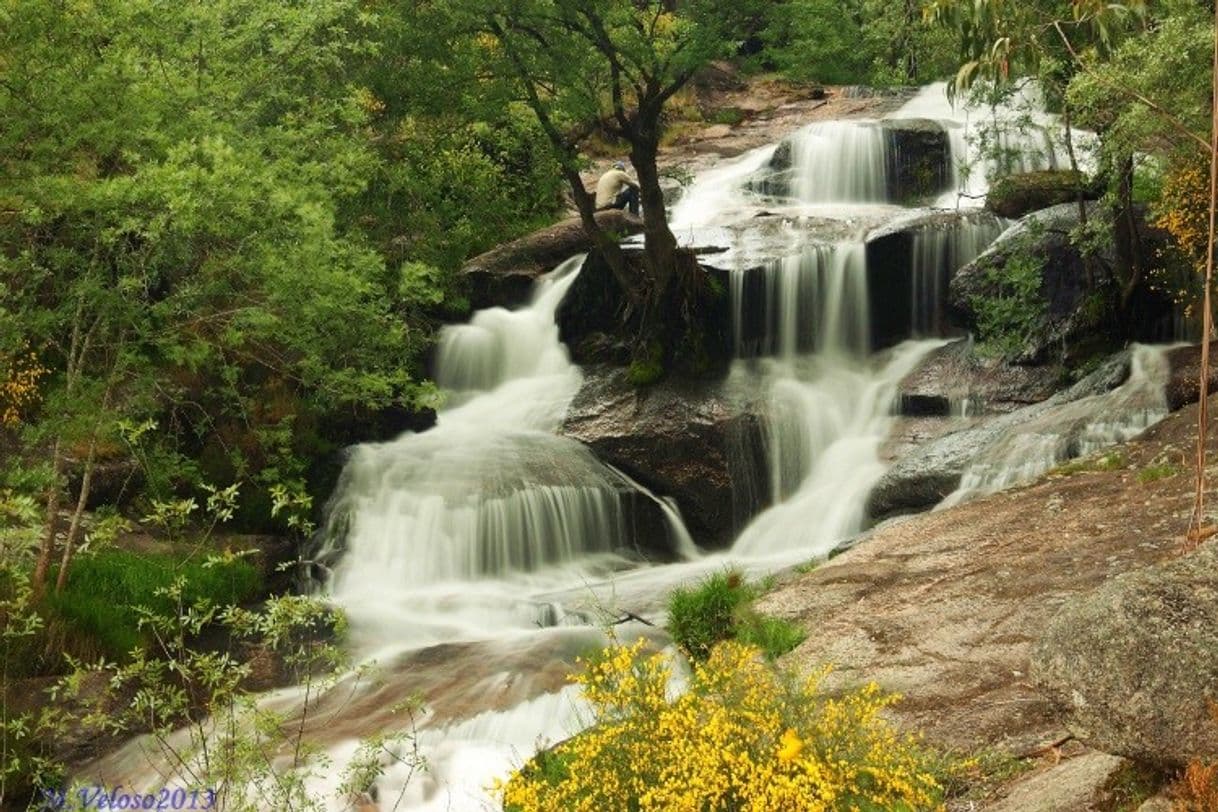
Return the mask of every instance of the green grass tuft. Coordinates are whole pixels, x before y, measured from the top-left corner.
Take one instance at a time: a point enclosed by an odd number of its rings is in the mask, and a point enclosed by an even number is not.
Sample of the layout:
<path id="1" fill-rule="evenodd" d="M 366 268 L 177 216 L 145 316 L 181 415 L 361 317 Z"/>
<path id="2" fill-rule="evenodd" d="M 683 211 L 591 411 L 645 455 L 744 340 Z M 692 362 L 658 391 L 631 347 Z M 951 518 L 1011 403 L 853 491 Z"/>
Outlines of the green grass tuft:
<path id="1" fill-rule="evenodd" d="M 1127 461 L 1121 452 L 1114 450 L 1097 457 L 1090 457 L 1073 460 L 1053 468 L 1049 473 L 1058 476 L 1070 476 L 1077 473 L 1119 470 L 1127 466 Z"/>
<path id="2" fill-rule="evenodd" d="M 694 587 L 679 587 L 672 592 L 669 599 L 669 630 L 678 646 L 692 658 L 704 661 L 715 644 L 734 637 L 737 609 L 755 597 L 741 574 L 733 570 L 713 574 Z"/>
<path id="3" fill-rule="evenodd" d="M 789 621 L 763 615 L 752 609 L 752 602 L 773 586 L 773 578 L 750 584 L 738 571 L 725 571 L 712 574 L 696 586 L 678 588 L 671 593 L 669 601 L 669 630 L 676 644 L 692 659 L 704 661 L 716 643 L 732 639 L 758 647 L 771 659 L 781 656 L 799 645 L 806 636 L 802 628 Z"/>
<path id="4" fill-rule="evenodd" d="M 804 629 L 796 624 L 781 618 L 766 616 L 749 612 L 739 623 L 735 632 L 736 639 L 743 643 L 755 646 L 763 651 L 769 659 L 774 659 L 793 650 L 805 640 L 807 635 Z"/>
<path id="5" fill-rule="evenodd" d="M 1167 478 L 1174 477 L 1182 473 L 1181 469 L 1176 465 L 1169 463 L 1163 463 L 1148 466 L 1139 471 L 1137 475 L 1138 482 L 1142 484 L 1146 484 Z"/>
<path id="6" fill-rule="evenodd" d="M 219 605 L 236 604 L 254 597 L 262 587 L 260 574 L 252 564 L 239 559 L 206 568 L 202 560 L 181 562 L 169 556 L 139 554 L 111 548 L 80 559 L 74 563 L 64 590 L 47 595 L 46 606 L 52 621 L 58 621 L 71 636 L 88 638 L 109 659 L 125 660 L 133 648 L 146 643 L 146 633 L 139 628 L 138 606 L 167 613 L 173 610 L 168 599 L 156 591 L 169 587 L 179 575 L 185 579 L 184 599 L 188 602 L 205 599 Z"/>

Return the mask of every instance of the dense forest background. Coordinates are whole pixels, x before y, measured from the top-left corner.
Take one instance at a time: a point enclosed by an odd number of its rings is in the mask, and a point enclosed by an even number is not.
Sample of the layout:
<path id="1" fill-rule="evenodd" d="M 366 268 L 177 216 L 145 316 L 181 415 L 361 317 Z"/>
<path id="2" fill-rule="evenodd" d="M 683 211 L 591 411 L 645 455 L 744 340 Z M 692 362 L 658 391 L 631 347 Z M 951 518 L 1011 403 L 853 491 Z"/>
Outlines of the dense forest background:
<path id="1" fill-rule="evenodd" d="M 630 152 L 590 60 L 571 57 L 533 84 L 510 70 L 496 26 L 513 13 L 564 15 L 580 4 L 549 0 L 512 3 L 351 0 L 1 0 L 0 7 L 0 447 L 0 613 L 4 619 L 4 682 L 72 670 L 64 655 L 126 659 L 149 638 L 131 608 L 174 584 L 223 603 L 247 601 L 285 585 L 273 568 L 253 566 L 230 532 L 307 536 L 334 482 L 342 447 L 423 425 L 441 400 L 425 369 L 439 326 L 469 314 L 458 271 L 464 260 L 571 213 L 570 172 Z M 729 59 L 741 72 L 808 84 L 894 86 L 954 78 L 958 93 L 1003 94 L 1025 77 L 1039 78 L 1052 109 L 1098 135 L 1098 179 L 1113 207 L 1147 206 L 1175 241 L 1172 256 L 1132 259 L 1124 274 L 1157 274 L 1184 298 L 1195 297 L 1206 250 L 1213 3 L 1178 0 L 1123 6 L 1086 2 L 819 0 L 734 4 L 729 21 L 713 2 L 635 3 L 593 0 L 607 22 L 608 51 L 643 40 L 660 74 L 678 85 L 660 104 L 660 147 L 679 120 L 700 118 L 697 105 L 674 103 L 697 73 L 670 72 Z M 0 771 L 28 790 L 32 757 L 49 738 L 34 736 L 22 762 Z M 542 39 L 555 54 L 581 53 L 558 25 Z M 149 535 L 142 555 L 114 546 L 116 537 Z M 229 554 L 215 567 L 203 568 L 201 550 Z"/>

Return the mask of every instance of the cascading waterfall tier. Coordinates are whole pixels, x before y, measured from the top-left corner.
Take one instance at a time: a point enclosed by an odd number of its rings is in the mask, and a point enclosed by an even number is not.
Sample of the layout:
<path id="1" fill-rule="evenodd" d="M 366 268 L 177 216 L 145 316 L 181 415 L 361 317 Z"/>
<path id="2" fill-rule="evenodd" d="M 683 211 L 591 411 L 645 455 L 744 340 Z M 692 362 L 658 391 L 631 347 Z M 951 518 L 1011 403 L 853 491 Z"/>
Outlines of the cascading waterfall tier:
<path id="1" fill-rule="evenodd" d="M 927 226 L 913 231 L 911 255 L 910 335 L 917 337 L 935 337 L 945 335 L 949 329 L 946 304 L 949 284 L 955 272 L 981 255 L 1005 228 L 1005 222 L 991 217 L 974 215 L 963 217 L 949 224 Z"/>
<path id="2" fill-rule="evenodd" d="M 1015 425 L 980 453 L 965 470 L 958 488 L 939 505 L 940 509 L 1030 480 L 1071 459 L 1088 455 L 1134 437 L 1169 414 L 1165 388 L 1171 372 L 1165 348 L 1160 346 L 1135 345 L 1131 351 L 1129 377 L 1123 384 L 1112 391 L 1041 409 L 1028 420 Z"/>
<path id="3" fill-rule="evenodd" d="M 859 243 L 809 247 L 798 254 L 768 263 L 763 268 L 731 272 L 730 285 L 736 353 L 738 357 L 773 355 L 789 358 L 812 352 L 865 355 L 869 348 L 867 285 L 864 245 Z"/>
<path id="4" fill-rule="evenodd" d="M 886 202 L 888 198 L 889 143 L 883 130 L 871 123 L 859 122 L 829 121 L 811 125 L 800 130 L 791 139 L 791 151 L 793 179 L 790 185 L 790 196 L 805 203 L 863 203 Z"/>
<path id="5" fill-rule="evenodd" d="M 985 199 L 990 179 L 999 175 L 1070 166 L 1069 153 L 1060 137 L 1061 124 L 1056 117 L 1044 112 L 1043 100 L 1035 83 L 1025 82 L 1003 102 L 993 106 L 969 105 L 966 100 L 949 98 L 945 81 L 927 86 L 895 113 L 893 118 L 919 118 L 937 121 L 945 130 L 950 141 L 952 182 L 950 190 L 939 197 L 935 205 L 951 208 L 979 206 Z M 1071 133 L 1077 144 L 1076 153 L 1084 172 L 1093 168 L 1086 163 L 1087 145 L 1095 138 L 1091 132 L 1076 130 Z"/>
<path id="6" fill-rule="evenodd" d="M 688 550 L 688 536 L 677 517 L 619 473 L 603 465 L 581 443 L 554 434 L 583 378 L 559 341 L 553 315 L 583 258 L 578 256 L 539 284 L 533 304 L 516 312 L 495 308 L 477 313 L 469 324 L 446 329 L 438 355 L 437 379 L 451 387 L 453 406 L 440 412 L 435 428 L 382 444 L 367 444 L 354 450 L 329 506 L 326 539 L 317 559 L 336 562 L 329 580 L 330 593 L 352 616 L 367 620 L 358 639 L 372 650 L 389 643 L 374 627 L 396 627 L 390 636 L 397 644 L 425 644 L 447 639 L 477 639 L 500 630 L 560 619 L 563 613 L 525 596 L 509 582 L 530 575 L 573 568 L 587 572 L 635 558 L 640 551 L 664 558 Z"/>

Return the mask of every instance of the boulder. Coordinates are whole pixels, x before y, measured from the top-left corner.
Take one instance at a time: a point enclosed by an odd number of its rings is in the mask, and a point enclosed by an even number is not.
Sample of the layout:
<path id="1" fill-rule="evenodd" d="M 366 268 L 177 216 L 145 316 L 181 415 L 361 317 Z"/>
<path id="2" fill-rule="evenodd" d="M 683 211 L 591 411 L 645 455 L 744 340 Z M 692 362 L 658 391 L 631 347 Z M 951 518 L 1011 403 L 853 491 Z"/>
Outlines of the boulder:
<path id="1" fill-rule="evenodd" d="M 1129 377 L 1130 353 L 1122 352 L 1111 356 L 1094 371 L 1067 389 L 1060 391 L 1043 401 L 987 419 L 980 423 L 936 438 L 899 459 L 881 478 L 868 496 L 867 514 L 875 520 L 931 508 L 957 489 L 967 467 L 982 451 L 997 442 L 1013 428 L 1034 420 L 1053 421 L 1055 409 L 1083 398 L 1109 391 L 1121 385 Z M 1086 422 L 1073 419 L 1063 425 L 1063 431 L 1078 433 L 1084 429 Z"/>
<path id="2" fill-rule="evenodd" d="M 1135 289 L 1126 309 L 1121 308 L 1122 293 L 1111 280 L 1116 261 L 1115 251 L 1107 247 L 1092 258 L 1092 270 L 1097 277 L 1095 284 L 1088 285 L 1088 267 L 1070 235 L 1080 222 L 1079 210 L 1076 204 L 1061 204 L 1030 214 L 1000 235 L 989 249 L 956 273 L 949 286 L 949 301 L 956 324 L 977 331 L 984 304 L 1003 300 L 1006 308 L 1018 307 L 1028 326 L 1020 328 L 1019 345 L 1003 349 L 1005 359 L 1020 364 L 1063 363 L 1072 366 L 1123 344 L 1126 340 L 1161 341 L 1171 337 L 1174 325 L 1174 306 L 1168 297 L 1144 284 Z M 1030 263 L 1040 282 L 1037 290 L 1020 293 L 1012 280 L 1016 268 L 1027 270 L 1027 266 L 1019 263 Z M 1089 223 L 1101 222 L 1110 215 L 1094 202 L 1087 207 Z M 1152 233 L 1143 224 L 1138 229 L 1149 242 Z M 980 341 L 993 341 L 996 337 L 977 332 Z"/>
<path id="3" fill-rule="evenodd" d="M 603 363 L 621 364 L 631 359 L 635 384 L 651 383 L 669 373 L 699 377 L 722 377 L 732 358 L 732 322 L 726 272 L 698 265 L 696 253 L 687 251 L 678 253 L 678 276 L 647 320 L 639 307 L 631 307 L 607 261 L 597 252 L 591 252 L 555 314 L 561 340 L 570 347 L 573 359 L 580 364 Z M 623 256 L 627 263 L 643 263 L 642 249 L 627 245 Z"/>
<path id="4" fill-rule="evenodd" d="M 877 483 L 868 496 L 866 507 L 869 516 L 877 520 L 901 514 L 929 509 L 956 490 L 969 463 L 986 447 L 998 440 L 1006 428 L 1017 423 L 1024 415 L 1016 412 L 981 425 L 944 435 L 909 453 L 892 466 Z"/>
<path id="5" fill-rule="evenodd" d="M 925 119 L 884 119 L 878 125 L 884 130 L 888 146 L 887 161 L 888 199 L 893 202 L 906 203 L 932 198 L 949 189 L 952 179 L 952 153 L 948 135 L 939 122 Z"/>
<path id="6" fill-rule="evenodd" d="M 934 350 L 898 385 L 901 414 L 905 416 L 947 416 L 955 414 L 1005 413 L 1046 400 L 1058 391 L 1066 371 L 1060 366 L 1024 366 L 1009 364 L 1001 359 L 978 356 L 972 339 L 959 339 Z"/>
<path id="7" fill-rule="evenodd" d="M 1173 411 L 1191 403 L 1198 402 L 1200 394 L 1200 374 L 1201 348 L 1198 344 L 1170 349 L 1167 355 L 1171 370 L 1167 391 L 1168 406 Z M 1208 390 L 1211 395 L 1218 394 L 1218 341 L 1211 343 L 1210 350 L 1211 363 L 1208 376 Z"/>
<path id="8" fill-rule="evenodd" d="M 1116 577 L 1091 594 L 1076 598 L 1062 609 L 1033 650 L 1030 673 L 1035 683 L 1061 710 L 1072 733 L 1093 747 L 1154 765 L 1177 767 L 1196 757 L 1208 762 L 1218 760 L 1218 722 L 1212 703 L 1218 702 L 1218 569 L 1218 543 L 1210 542 L 1181 558 Z"/>
<path id="9" fill-rule="evenodd" d="M 1088 180 L 1083 174 L 1072 170 L 1043 170 L 1010 175 L 999 179 L 992 184 L 986 197 L 986 208 L 998 216 L 1015 219 L 1034 211 L 1072 202 L 1076 205 L 1080 193 L 1086 201 L 1098 199 L 1103 192 L 1103 188 Z"/>
<path id="10" fill-rule="evenodd" d="M 1098 752 L 1087 752 L 1020 778 L 1011 785 L 1005 797 L 987 808 L 988 812 L 1059 812 L 1063 810 L 1085 810 L 1116 807 L 1102 806 L 1096 803 L 1104 796 L 1106 787 L 1129 762 L 1118 757 Z"/>
<path id="11" fill-rule="evenodd" d="M 593 246 L 579 217 L 568 219 L 493 249 L 470 260 L 461 271 L 469 285 L 471 306 L 480 309 L 494 306 L 515 307 L 527 302 L 534 280 L 577 253 L 588 251 Z M 608 231 L 624 235 L 633 235 L 643 232 L 642 220 L 622 210 L 609 210 L 596 213 L 597 224 Z"/>
<path id="12" fill-rule="evenodd" d="M 723 382 L 671 379 L 640 389 L 630 384 L 626 370 L 599 365 L 585 370 L 585 382 L 569 410 L 561 433 L 586 444 L 600 458 L 661 495 L 674 498 L 694 538 L 707 546 L 725 545 L 747 521 L 765 505 L 770 491 L 764 443 L 764 415 L 759 385 L 730 379 Z"/>

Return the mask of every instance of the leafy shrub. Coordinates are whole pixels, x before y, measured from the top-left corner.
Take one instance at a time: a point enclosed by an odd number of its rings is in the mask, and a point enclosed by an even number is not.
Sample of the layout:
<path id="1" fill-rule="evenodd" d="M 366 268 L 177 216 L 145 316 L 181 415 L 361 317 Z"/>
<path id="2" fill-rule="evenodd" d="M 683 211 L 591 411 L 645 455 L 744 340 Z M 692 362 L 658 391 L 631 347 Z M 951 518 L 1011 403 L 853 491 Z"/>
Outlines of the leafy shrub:
<path id="1" fill-rule="evenodd" d="M 1044 317 L 1047 305 L 1041 293 L 1043 260 L 1029 253 L 1019 252 L 1009 257 L 1004 266 L 990 268 L 985 273 L 985 280 L 997 291 L 996 295 L 979 295 L 971 297 L 970 303 L 977 315 L 977 327 L 983 350 L 995 355 L 1016 355 L 1021 351 L 1027 339 L 1040 325 Z"/>
<path id="2" fill-rule="evenodd" d="M 643 655 L 644 640 L 630 647 L 609 648 L 576 679 L 592 707 L 591 728 L 523 767 L 501 788 L 504 807 L 508 811 L 633 809 L 642 810 L 907 810 L 937 808 L 942 792 L 928 768 L 929 762 L 911 737 L 898 734 L 879 714 L 896 699 L 881 693 L 875 684 L 832 698 L 818 689 L 824 671 L 803 682 L 766 664 L 756 648 L 733 642 L 719 644 L 695 670 L 686 693 L 669 702 L 670 661 L 662 654 Z"/>
<path id="3" fill-rule="evenodd" d="M 726 571 L 713 574 L 694 587 L 679 587 L 669 597 L 669 631 L 678 647 L 694 660 L 705 660 L 714 645 L 722 641 L 733 639 L 758 647 L 771 659 L 795 648 L 804 638 L 804 632 L 797 626 L 782 619 L 762 616 L 752 609 L 751 604 L 761 590 L 755 585 L 749 584 L 738 571 Z"/>
<path id="4" fill-rule="evenodd" d="M 1208 764 L 1195 760 L 1188 764 L 1180 776 L 1172 785 L 1170 793 L 1173 802 L 1172 809 L 1181 812 L 1212 812 L 1218 808 L 1218 763 Z"/>
<path id="5" fill-rule="evenodd" d="M 171 613 L 175 609 L 159 591 L 168 589 L 179 576 L 185 580 L 183 596 L 187 605 L 203 599 L 217 605 L 232 605 L 250 599 L 261 589 L 261 578 L 256 568 L 244 560 L 234 559 L 209 567 L 201 561 L 181 563 L 168 556 L 143 555 L 113 548 L 79 559 L 73 566 L 64 591 L 47 595 L 47 606 L 53 619 L 62 623 L 65 631 L 91 640 L 110 659 L 125 659 L 133 649 L 145 642 L 145 633 L 139 628 L 139 606 L 161 613 Z"/>

